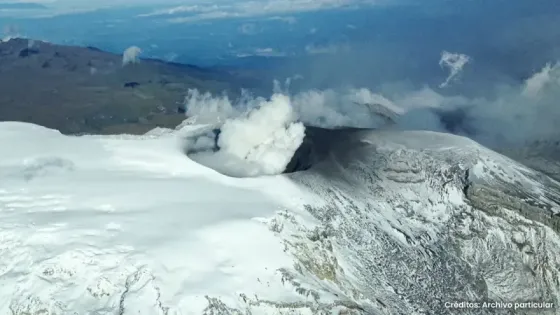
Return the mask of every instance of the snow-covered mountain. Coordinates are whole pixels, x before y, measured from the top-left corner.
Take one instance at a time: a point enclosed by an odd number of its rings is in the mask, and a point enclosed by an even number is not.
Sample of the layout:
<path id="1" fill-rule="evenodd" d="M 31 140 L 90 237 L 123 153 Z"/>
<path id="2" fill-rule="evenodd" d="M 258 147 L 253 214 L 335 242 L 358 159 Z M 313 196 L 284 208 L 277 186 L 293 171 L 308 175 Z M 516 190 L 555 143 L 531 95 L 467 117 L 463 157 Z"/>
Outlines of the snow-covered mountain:
<path id="1" fill-rule="evenodd" d="M 26 315 L 97 314 L 404 314 L 557 314 L 557 309 L 538 304 L 498 309 L 471 304 L 467 309 L 450 308 L 453 302 L 537 302 L 560 304 L 560 183 L 466 138 L 425 131 L 336 131 L 310 168 L 288 174 L 250 178 L 230 178 L 195 162 L 184 154 L 185 138 L 206 126 L 186 125 L 176 131 L 162 130 L 142 136 L 68 136 L 33 124 L 2 122 L 0 130 L 0 314 Z"/>

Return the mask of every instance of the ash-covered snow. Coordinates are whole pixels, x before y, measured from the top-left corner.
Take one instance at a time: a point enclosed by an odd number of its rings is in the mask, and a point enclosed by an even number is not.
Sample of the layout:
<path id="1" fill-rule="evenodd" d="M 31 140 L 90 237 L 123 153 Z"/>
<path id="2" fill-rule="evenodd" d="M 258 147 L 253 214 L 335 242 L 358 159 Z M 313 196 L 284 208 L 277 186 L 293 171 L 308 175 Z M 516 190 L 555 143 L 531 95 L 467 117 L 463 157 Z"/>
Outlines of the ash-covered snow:
<path id="1" fill-rule="evenodd" d="M 560 184 L 465 138 L 432 132 L 356 131 L 332 146 L 327 158 L 303 172 L 254 178 L 231 178 L 195 162 L 184 154 L 189 134 L 206 132 L 211 127 L 185 123 L 179 130 L 158 130 L 144 136 L 92 136 L 70 137 L 42 127 L 21 123 L 0 123 L 0 314 L 28 315 L 95 314 L 457 314 L 457 310 L 445 308 L 445 302 L 472 300 L 514 301 L 524 299 L 560 303 L 560 238 L 557 218 Z M 512 310 L 474 309 L 460 310 L 461 314 L 509 314 Z M 538 311 L 555 315 L 557 309 Z"/>

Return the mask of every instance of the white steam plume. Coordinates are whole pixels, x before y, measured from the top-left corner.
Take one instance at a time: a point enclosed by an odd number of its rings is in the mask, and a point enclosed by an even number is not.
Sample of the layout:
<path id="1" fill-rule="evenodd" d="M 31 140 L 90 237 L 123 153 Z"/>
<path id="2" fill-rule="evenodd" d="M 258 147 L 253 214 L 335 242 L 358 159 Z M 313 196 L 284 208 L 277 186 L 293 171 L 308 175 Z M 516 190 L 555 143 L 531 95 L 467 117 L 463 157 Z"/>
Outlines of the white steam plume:
<path id="1" fill-rule="evenodd" d="M 277 174 L 282 172 L 303 140 L 304 134 L 304 127 L 301 122 L 297 122 L 297 118 L 290 104 L 290 97 L 276 94 L 272 97 L 270 101 L 263 104 L 260 108 L 253 110 L 245 117 L 229 120 L 222 126 L 218 144 L 220 150 L 227 154 L 255 163 L 267 162 L 261 165 L 261 172 L 265 174 Z"/>
<path id="2" fill-rule="evenodd" d="M 135 46 L 131 46 L 124 51 L 122 60 L 123 66 L 130 64 L 138 63 L 139 61 L 139 55 L 140 55 L 142 51 L 139 47 Z"/>
<path id="3" fill-rule="evenodd" d="M 417 90 L 392 91 L 385 97 L 366 89 L 328 90 L 311 90 L 291 95 L 278 82 L 270 99 L 252 96 L 245 92 L 239 100 L 233 101 L 226 96 L 215 97 L 210 94 L 201 94 L 195 90 L 189 91 L 185 102 L 190 122 L 210 124 L 215 128 L 222 128 L 219 136 L 212 132 L 206 132 L 191 139 L 187 146 L 192 158 L 225 174 L 240 177 L 277 174 L 282 172 L 301 143 L 305 133 L 304 124 L 324 128 L 338 128 L 347 127 L 372 128 L 387 127 L 387 116 L 394 122 L 393 129 L 415 129 L 451 132 L 467 136 L 493 148 L 522 144 L 536 140 L 559 139 L 560 131 L 557 127 L 557 121 L 560 116 L 560 66 L 547 65 L 542 70 L 526 80 L 523 84 L 499 89 L 500 93 L 492 99 L 442 95 L 428 87 Z"/>
<path id="4" fill-rule="evenodd" d="M 4 38 L 0 39 L 0 42 L 7 42 L 14 38 L 23 37 L 20 33 L 17 26 L 10 24 L 9 25 L 5 25 L 3 28 L 3 37 Z"/>
<path id="5" fill-rule="evenodd" d="M 451 53 L 443 50 L 439 63 L 440 67 L 446 68 L 449 70 L 449 74 L 445 81 L 439 85 L 440 88 L 444 88 L 448 86 L 453 80 L 455 80 L 462 70 L 465 65 L 470 61 L 470 57 L 464 54 L 455 53 Z"/>
<path id="6" fill-rule="evenodd" d="M 552 140 L 560 138 L 560 131 L 557 126 L 560 113 L 560 65 L 552 66 L 548 64 L 540 71 L 536 73 L 519 86 L 499 86 L 498 95 L 491 99 L 483 98 L 468 98 L 464 96 L 444 96 L 428 88 L 415 92 L 404 92 L 392 98 L 396 104 L 408 110 L 406 114 L 399 118 L 398 126 L 404 129 L 415 128 L 442 131 L 451 131 L 462 134 L 460 130 L 471 130 L 466 135 L 484 144 L 494 148 L 498 147 L 522 145 L 528 142 L 540 140 Z M 448 112 L 443 119 L 440 114 Z M 449 130 L 450 124 L 454 127 Z"/>
<path id="7" fill-rule="evenodd" d="M 402 111 L 385 98 L 366 89 L 353 89 L 343 92 L 338 92 L 333 90 L 319 91 L 314 90 L 290 96 L 287 90 L 291 80 L 287 80 L 284 87 L 276 81 L 274 85 L 274 93 L 271 98 L 253 97 L 245 91 L 239 100 L 234 102 L 226 96 L 213 96 L 208 93 L 203 94 L 195 90 L 189 90 L 185 101 L 186 111 L 190 123 L 208 124 L 221 130 L 217 138 L 214 132 L 204 132 L 188 139 L 187 149 L 192 159 L 230 176 L 243 177 L 278 174 L 283 172 L 303 140 L 305 133 L 304 124 L 327 128 L 354 127 L 376 127 L 386 124 L 385 117 L 398 114 Z"/>
<path id="8" fill-rule="evenodd" d="M 258 107 L 251 109 L 247 114 L 227 119 L 221 126 L 221 131 L 217 143 L 219 150 L 214 152 L 214 135 L 207 133 L 190 140 L 187 150 L 197 152 L 190 155 L 193 160 L 197 161 L 227 175 L 237 177 L 250 177 L 264 175 L 272 175 L 282 173 L 296 151 L 303 141 L 305 133 L 305 128 L 302 123 L 297 121 L 297 117 L 291 105 L 289 96 L 275 93 L 269 101 L 259 98 L 260 103 Z M 208 102 L 208 97 L 203 100 Z M 219 112 L 217 117 L 222 117 Z M 227 108 L 226 105 L 219 108 Z"/>
<path id="9" fill-rule="evenodd" d="M 391 112 L 402 113 L 403 110 L 381 95 L 373 93 L 367 89 L 350 89 L 342 92 L 334 90 L 313 90 L 300 93 L 293 97 L 293 105 L 301 120 L 305 123 L 309 125 L 326 128 L 340 128 L 344 127 L 367 128 L 373 128 L 383 126 L 385 123 L 384 119 L 380 114 L 380 107 Z"/>
<path id="10" fill-rule="evenodd" d="M 380 111 L 384 110 L 389 115 L 402 114 L 403 110 L 388 99 L 367 89 L 351 89 L 340 91 L 329 89 L 327 90 L 311 90 L 291 95 L 289 100 L 297 119 L 308 125 L 326 128 L 339 128 L 343 127 L 370 128 L 378 127 L 385 124 L 384 118 L 380 116 Z M 196 122 L 206 124 L 223 123 L 229 118 L 237 117 L 251 109 L 260 108 L 263 104 L 267 103 L 267 99 L 260 97 L 254 97 L 245 91 L 239 100 L 233 101 L 226 96 L 214 96 L 208 93 L 202 94 L 195 90 L 189 90 L 185 99 L 186 115 L 190 117 L 196 117 Z M 288 87 L 291 81 L 286 79 L 285 86 L 275 80 L 272 99 L 279 95 L 289 95 Z"/>
<path id="11" fill-rule="evenodd" d="M 525 86 L 522 93 L 524 96 L 531 97 L 537 97 L 542 94 L 544 89 L 551 84 L 560 85 L 560 64 L 556 64 L 553 66 L 549 63 L 539 72 L 535 74 L 530 78 L 525 81 Z"/>

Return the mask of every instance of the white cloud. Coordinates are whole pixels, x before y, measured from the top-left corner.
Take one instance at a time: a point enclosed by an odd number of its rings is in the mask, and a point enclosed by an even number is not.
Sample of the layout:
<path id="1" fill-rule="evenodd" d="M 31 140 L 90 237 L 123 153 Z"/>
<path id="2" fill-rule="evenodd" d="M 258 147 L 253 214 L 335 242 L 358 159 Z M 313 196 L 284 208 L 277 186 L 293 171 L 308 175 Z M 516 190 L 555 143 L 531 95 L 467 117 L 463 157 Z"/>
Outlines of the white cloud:
<path id="1" fill-rule="evenodd" d="M 207 5 L 193 4 L 191 5 L 182 5 L 170 8 L 163 9 L 159 9 L 148 13 L 137 15 L 140 17 L 149 17 L 167 15 L 173 15 L 187 13 L 200 13 L 218 11 L 221 7 L 215 4 L 213 5 Z"/>
<path id="2" fill-rule="evenodd" d="M 275 49 L 268 47 L 270 48 L 258 48 L 255 50 L 255 54 L 259 56 L 263 56 L 276 57 L 286 56 L 286 54 L 282 52 L 276 51 Z"/>
<path id="3" fill-rule="evenodd" d="M 174 5 L 178 4 L 180 0 L 98 0 L 94 1 L 88 0 L 22 0 L 0 0 L 0 3 L 34 3 L 44 6 L 44 8 L 32 9 L 0 9 L 0 17 L 35 18 L 48 18 L 62 15 L 66 15 L 82 13 L 94 11 L 100 9 L 137 6 L 152 5 Z"/>
<path id="4" fill-rule="evenodd" d="M 289 24 L 296 24 L 298 20 L 295 17 L 291 16 L 272 16 L 274 17 L 270 17 L 269 20 L 278 21 L 280 21 Z"/>
<path id="5" fill-rule="evenodd" d="M 196 4 L 182 5 L 165 9 L 159 9 L 139 16 L 143 17 L 168 16 L 171 23 L 186 23 L 207 20 L 261 16 L 276 15 L 270 19 L 280 20 L 290 24 L 296 23 L 296 18 L 289 16 L 277 16 L 284 14 L 342 8 L 343 7 L 355 7 L 375 4 L 376 0 L 269 0 L 263 1 L 250 0 L 246 1 L 231 1 L 216 3 L 210 5 Z"/>
<path id="6" fill-rule="evenodd" d="M 470 61 L 470 57 L 464 54 L 455 53 L 451 53 L 443 50 L 439 64 L 440 66 L 449 69 L 449 74 L 445 81 L 439 85 L 440 88 L 444 88 L 448 86 L 452 81 L 456 79 L 461 72 L 465 65 Z"/>
<path id="7" fill-rule="evenodd" d="M 236 56 L 240 58 L 253 56 L 270 57 L 283 57 L 289 55 L 284 52 L 275 50 L 275 49 L 268 47 L 266 48 L 257 48 L 251 52 L 247 52 L 237 53 Z"/>
<path id="8" fill-rule="evenodd" d="M 238 29 L 239 32 L 246 35 L 254 35 L 260 32 L 256 24 L 252 23 L 243 23 Z"/>
<path id="9" fill-rule="evenodd" d="M 6 1 L 0 1 L 0 3 L 31 2 L 44 5 L 47 9 L 35 10 L 0 10 L 0 16 L 43 18 L 76 13 L 80 13 L 109 8 L 151 6 L 162 6 L 160 8 L 137 16 L 142 17 L 158 17 L 169 18 L 170 22 L 181 23 L 186 23 L 195 21 L 242 17 L 265 16 L 275 15 L 285 22 L 291 24 L 295 23 L 295 18 L 283 15 L 292 13 L 368 5 L 375 4 L 377 0 L 241 0 L 237 1 L 231 0 L 215 0 L 211 1 L 195 0 L 99 0 L 95 1 L 87 0 L 53 0 L 19 1 L 14 0 Z"/>
<path id="10" fill-rule="evenodd" d="M 536 73 L 531 77 L 525 81 L 525 85 L 522 92 L 523 95 L 529 97 L 538 97 L 547 86 L 554 83 L 558 86 L 560 86 L 560 63 L 553 66 L 551 64 L 547 64 L 541 71 Z"/>
<path id="11" fill-rule="evenodd" d="M 311 55 L 324 54 L 335 54 L 341 52 L 348 51 L 350 50 L 350 46 L 345 44 L 336 44 L 320 45 L 310 44 L 305 47 L 306 54 L 307 53 Z"/>
<path id="12" fill-rule="evenodd" d="M 170 53 L 169 53 L 164 56 L 164 60 L 168 61 L 169 62 L 173 62 L 180 56 L 176 53 L 172 52 Z"/>

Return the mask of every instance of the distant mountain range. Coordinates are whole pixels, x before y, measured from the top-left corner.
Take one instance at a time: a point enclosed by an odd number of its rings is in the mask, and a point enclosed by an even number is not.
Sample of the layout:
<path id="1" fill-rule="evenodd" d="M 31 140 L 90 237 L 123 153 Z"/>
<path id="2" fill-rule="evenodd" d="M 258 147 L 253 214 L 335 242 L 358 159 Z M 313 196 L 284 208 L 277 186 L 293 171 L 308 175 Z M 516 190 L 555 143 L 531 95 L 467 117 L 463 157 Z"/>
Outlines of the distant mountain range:
<path id="1" fill-rule="evenodd" d="M 232 95 L 238 94 L 241 86 L 251 86 L 250 77 L 244 78 L 242 73 L 223 69 L 213 69 L 143 58 L 139 63 L 123 66 L 122 56 L 102 51 L 94 47 L 79 47 L 56 45 L 45 42 L 16 38 L 0 43 L 0 84 L 2 92 L 0 96 L 0 121 L 21 121 L 30 122 L 57 129 L 64 133 L 143 133 L 157 126 L 173 127 L 185 118 L 180 107 L 189 88 L 216 93 L 228 92 Z"/>

